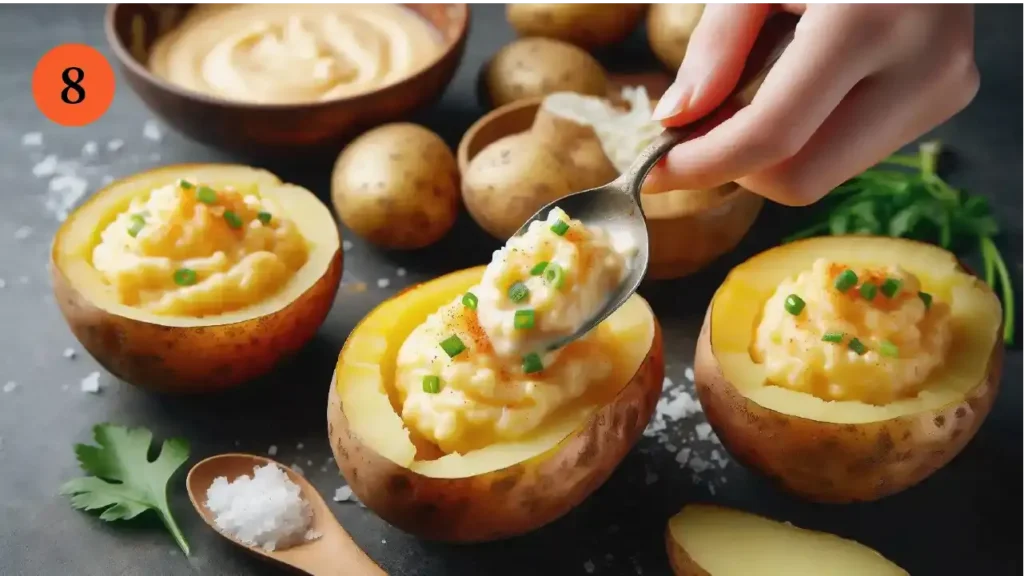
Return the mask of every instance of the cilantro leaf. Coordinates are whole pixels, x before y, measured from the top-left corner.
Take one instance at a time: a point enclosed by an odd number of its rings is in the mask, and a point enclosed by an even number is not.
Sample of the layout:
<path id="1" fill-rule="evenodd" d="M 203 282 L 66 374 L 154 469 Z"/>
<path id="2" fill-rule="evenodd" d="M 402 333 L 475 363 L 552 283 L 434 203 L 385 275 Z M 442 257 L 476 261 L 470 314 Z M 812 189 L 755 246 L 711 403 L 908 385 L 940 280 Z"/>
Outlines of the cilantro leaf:
<path id="1" fill-rule="evenodd" d="M 157 459 L 149 461 L 149 451 L 153 434 L 145 428 L 130 429 L 106 423 L 94 426 L 93 433 L 97 445 L 77 444 L 75 450 L 80 466 L 89 476 L 72 479 L 61 486 L 60 493 L 69 497 L 72 507 L 82 510 L 101 510 L 100 519 L 106 521 L 131 519 L 148 510 L 155 511 L 170 532 L 185 555 L 189 556 L 189 546 L 171 514 L 167 498 L 167 485 L 171 477 L 188 460 L 189 446 L 186 440 L 179 438 L 165 440 Z"/>

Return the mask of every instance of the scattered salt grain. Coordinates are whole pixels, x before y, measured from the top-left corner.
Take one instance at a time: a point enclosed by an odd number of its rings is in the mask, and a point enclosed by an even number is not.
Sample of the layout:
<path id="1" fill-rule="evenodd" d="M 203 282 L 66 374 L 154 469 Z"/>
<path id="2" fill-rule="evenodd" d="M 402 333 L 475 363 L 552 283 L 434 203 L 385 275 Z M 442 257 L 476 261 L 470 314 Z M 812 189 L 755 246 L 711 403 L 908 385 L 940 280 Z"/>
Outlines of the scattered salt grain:
<path id="1" fill-rule="evenodd" d="M 94 371 L 81 380 L 80 385 L 82 391 L 95 394 L 100 392 L 100 374 L 98 371 Z"/>
<path id="2" fill-rule="evenodd" d="M 703 441 L 709 439 L 713 433 L 711 425 L 705 422 L 703 422 L 696 425 L 694 429 L 698 439 Z"/>
<path id="3" fill-rule="evenodd" d="M 15 231 L 14 236 L 15 240 L 23 240 L 29 237 L 33 231 L 32 227 L 26 226 L 22 226 Z"/>
<path id="4" fill-rule="evenodd" d="M 37 177 L 47 177 L 53 175 L 56 171 L 58 163 L 58 159 L 56 155 L 47 155 L 47 156 L 33 166 L 32 171 L 33 175 Z"/>
<path id="5" fill-rule="evenodd" d="M 589 561 L 584 562 L 584 570 L 589 574 L 593 574 L 595 571 L 596 567 L 593 561 L 587 560 Z"/>
<path id="6" fill-rule="evenodd" d="M 143 127 L 143 136 L 147 139 L 153 141 L 160 141 L 163 135 L 159 124 L 154 120 L 147 120 Z"/>
<path id="7" fill-rule="evenodd" d="M 3 393 L 8 393 L 14 391 L 19 385 L 13 381 L 9 381 L 4 384 L 3 389 Z"/>
<path id="8" fill-rule="evenodd" d="M 687 366 L 684 372 L 684 376 L 688 381 L 693 382 L 694 380 L 694 372 L 692 368 Z"/>
<path id="9" fill-rule="evenodd" d="M 297 463 L 293 463 L 291 467 L 293 471 L 294 471 L 301 476 L 305 476 L 305 472 L 303 468 Z"/>
<path id="10" fill-rule="evenodd" d="M 690 458 L 692 452 L 692 448 L 682 448 L 676 455 L 676 462 L 683 466 L 686 466 Z"/>
<path id="11" fill-rule="evenodd" d="M 38 146 L 42 145 L 43 141 L 43 135 L 39 132 L 30 132 L 22 135 L 21 142 L 23 146 Z"/>
<path id="12" fill-rule="evenodd" d="M 381 542 L 382 544 L 386 544 L 387 543 L 386 539 L 382 539 Z"/>
<path id="13" fill-rule="evenodd" d="M 402 277 L 406 276 L 407 272 L 406 269 L 399 267 L 401 268 L 397 268 L 396 273 L 397 277 Z"/>
<path id="14" fill-rule="evenodd" d="M 336 489 L 333 499 L 336 502 L 341 502 L 350 501 L 354 500 L 353 492 L 349 486 L 345 485 L 340 487 Z"/>
<path id="15" fill-rule="evenodd" d="M 298 442 L 300 443 L 297 443 L 296 448 L 297 450 L 301 450 L 304 448 L 304 444 L 302 442 Z"/>
<path id="16" fill-rule="evenodd" d="M 269 446 L 268 451 L 267 451 L 269 456 L 274 456 L 276 455 L 278 451 L 278 447 L 276 445 L 273 445 Z"/>
<path id="17" fill-rule="evenodd" d="M 83 145 L 82 152 L 83 156 L 92 156 L 98 153 L 98 144 L 94 141 L 88 141 Z"/>
<path id="18" fill-rule="evenodd" d="M 0 289 L 5 288 L 6 286 L 6 282 L 4 279 L 0 278 Z"/>
<path id="19" fill-rule="evenodd" d="M 107 143 L 107 149 L 112 152 L 115 152 L 120 149 L 124 146 L 124 141 L 120 139 L 113 139 Z"/>
<path id="20" fill-rule="evenodd" d="M 380 288 L 385 288 L 389 286 L 390 282 L 390 280 L 386 278 L 381 278 L 377 280 L 377 286 Z"/>
<path id="21" fill-rule="evenodd" d="M 310 460 L 307 460 L 307 466 L 313 467 L 313 462 L 310 458 Z"/>
<path id="22" fill-rule="evenodd" d="M 353 243 L 352 242 L 347 240 L 343 240 L 342 245 L 343 251 L 348 251 L 353 247 Z"/>
<path id="23" fill-rule="evenodd" d="M 319 534 L 309 529 L 313 514 L 308 503 L 303 499 L 299 486 L 292 482 L 281 468 L 273 463 L 255 468 L 252 476 L 242 475 L 230 483 L 226 477 L 216 477 L 207 492 L 206 508 L 214 514 L 214 522 L 219 530 L 245 544 L 252 546 L 259 546 L 268 551 L 283 549 L 305 541 L 319 538 Z"/>
<path id="24" fill-rule="evenodd" d="M 63 357 L 67 359 L 74 359 L 76 356 L 76 351 L 72 348 L 66 348 L 63 353 Z"/>
<path id="25" fill-rule="evenodd" d="M 47 197 L 45 202 L 46 208 L 56 216 L 60 221 L 64 221 L 73 207 L 85 194 L 89 184 L 85 179 L 75 175 L 60 175 L 52 178 L 49 183 Z"/>

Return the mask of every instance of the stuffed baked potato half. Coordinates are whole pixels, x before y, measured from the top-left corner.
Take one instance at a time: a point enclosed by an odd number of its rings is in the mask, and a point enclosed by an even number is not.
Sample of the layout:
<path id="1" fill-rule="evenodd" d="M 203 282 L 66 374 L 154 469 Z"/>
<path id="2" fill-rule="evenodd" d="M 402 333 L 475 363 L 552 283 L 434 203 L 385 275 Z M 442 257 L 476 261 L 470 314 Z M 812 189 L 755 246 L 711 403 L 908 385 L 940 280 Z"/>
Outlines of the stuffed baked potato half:
<path id="1" fill-rule="evenodd" d="M 987 416 L 998 391 L 1002 363 L 1001 304 L 989 287 L 961 267 L 954 255 L 936 246 L 905 240 L 861 236 L 813 238 L 763 252 L 732 270 L 713 298 L 700 335 L 696 356 L 696 389 L 708 420 L 733 457 L 777 480 L 784 488 L 813 501 L 840 502 L 875 500 L 918 483 L 949 462 L 965 447 Z"/>
<path id="2" fill-rule="evenodd" d="M 352 331 L 341 352 L 330 391 L 327 414 L 330 443 L 341 472 L 360 501 L 391 524 L 426 539 L 463 542 L 492 540 L 523 534 L 563 516 L 603 483 L 631 448 L 649 421 L 661 392 L 665 372 L 660 327 L 647 303 L 636 295 L 598 327 L 598 339 L 621 350 L 607 385 L 597 389 L 584 401 L 559 410 L 528 435 L 511 441 L 504 440 L 462 453 L 443 453 L 404 421 L 396 395 L 396 356 L 411 332 L 440 307 L 480 281 L 484 268 L 478 267 L 450 274 L 407 290 L 377 307 Z"/>
<path id="3" fill-rule="evenodd" d="M 220 164 L 171 165 L 131 176 L 100 190 L 67 219 L 56 234 L 51 251 L 51 274 L 56 300 L 73 334 L 96 360 L 118 378 L 144 388 L 175 392 L 199 392 L 226 388 L 266 373 L 313 337 L 331 308 L 342 273 L 341 239 L 329 211 L 310 191 L 282 182 L 269 172 L 244 166 Z"/>

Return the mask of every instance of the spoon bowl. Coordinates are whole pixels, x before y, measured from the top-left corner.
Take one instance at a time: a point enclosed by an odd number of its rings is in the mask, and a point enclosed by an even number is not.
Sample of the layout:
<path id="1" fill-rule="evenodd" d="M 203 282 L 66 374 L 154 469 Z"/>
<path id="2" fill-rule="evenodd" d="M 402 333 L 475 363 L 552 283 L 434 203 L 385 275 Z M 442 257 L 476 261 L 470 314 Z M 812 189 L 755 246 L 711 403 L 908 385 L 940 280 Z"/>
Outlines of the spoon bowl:
<path id="1" fill-rule="evenodd" d="M 189 472 L 186 481 L 187 492 L 194 507 L 204 521 L 219 534 L 238 546 L 275 563 L 293 568 L 315 576 L 386 576 L 385 572 L 363 552 L 339 523 L 318 491 L 301 475 L 274 460 L 260 456 L 240 453 L 229 453 L 209 457 L 194 465 Z M 313 514 L 309 529 L 321 534 L 320 538 L 275 551 L 268 551 L 259 546 L 249 546 L 224 533 L 217 527 L 214 515 L 205 505 L 207 492 L 214 479 L 225 476 L 230 482 L 244 475 L 252 475 L 254 468 L 274 464 L 280 467 L 301 490 L 302 497 L 308 504 Z"/>

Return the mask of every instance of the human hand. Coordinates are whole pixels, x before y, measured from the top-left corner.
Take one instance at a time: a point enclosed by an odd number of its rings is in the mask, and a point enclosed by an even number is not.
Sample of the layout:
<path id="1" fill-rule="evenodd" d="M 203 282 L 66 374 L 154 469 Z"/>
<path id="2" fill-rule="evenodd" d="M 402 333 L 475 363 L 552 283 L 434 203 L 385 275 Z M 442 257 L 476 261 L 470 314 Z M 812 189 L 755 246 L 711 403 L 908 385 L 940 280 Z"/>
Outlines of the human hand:
<path id="1" fill-rule="evenodd" d="M 968 106 L 980 87 L 973 49 L 973 7 L 969 5 L 871 5 L 817 4 L 813 5 L 782 5 L 781 9 L 802 14 L 793 41 L 765 79 L 751 103 L 703 135 L 675 147 L 649 175 L 654 189 L 705 189 L 733 181 L 758 194 L 785 205 L 809 205 L 846 180 L 863 171 Z M 734 88 L 760 28 L 773 9 L 769 5 L 708 4 L 692 37 L 675 81 L 660 100 L 653 117 L 667 126 L 681 126 L 700 118 L 720 104 Z"/>

